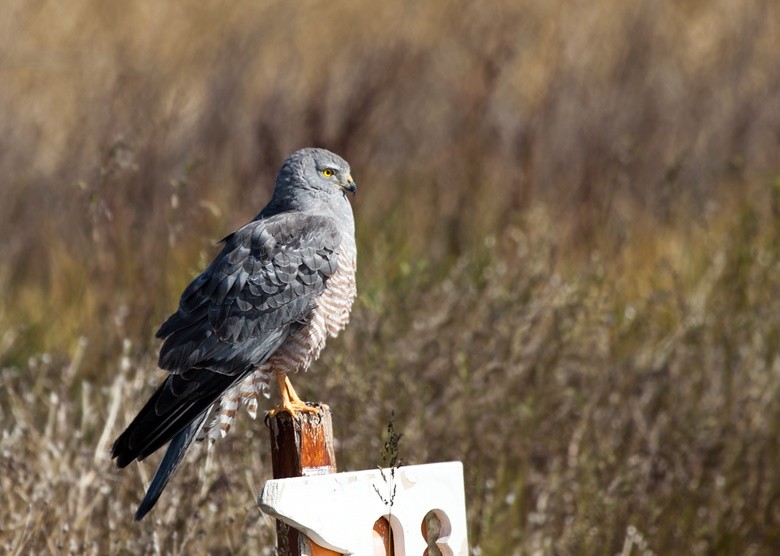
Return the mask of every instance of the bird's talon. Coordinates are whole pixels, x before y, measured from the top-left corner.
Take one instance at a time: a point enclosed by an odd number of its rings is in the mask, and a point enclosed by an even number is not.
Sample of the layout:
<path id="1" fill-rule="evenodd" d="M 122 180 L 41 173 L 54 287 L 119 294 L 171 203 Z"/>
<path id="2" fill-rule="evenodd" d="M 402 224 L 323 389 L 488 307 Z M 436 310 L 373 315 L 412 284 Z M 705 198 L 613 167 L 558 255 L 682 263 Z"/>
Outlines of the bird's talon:
<path id="1" fill-rule="evenodd" d="M 297 419 L 300 413 L 310 413 L 315 414 L 319 412 L 321 406 L 301 401 L 290 401 L 286 403 L 284 402 L 268 411 L 268 417 L 274 417 L 283 411 L 289 413 L 293 418 Z"/>

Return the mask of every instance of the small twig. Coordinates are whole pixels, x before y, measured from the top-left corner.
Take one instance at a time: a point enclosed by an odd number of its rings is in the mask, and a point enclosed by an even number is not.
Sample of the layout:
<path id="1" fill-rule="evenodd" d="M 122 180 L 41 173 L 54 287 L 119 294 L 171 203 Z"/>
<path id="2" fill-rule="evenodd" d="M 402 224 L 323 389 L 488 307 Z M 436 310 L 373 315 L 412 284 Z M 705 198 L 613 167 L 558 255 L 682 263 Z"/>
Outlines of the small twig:
<path id="1" fill-rule="evenodd" d="M 376 485 L 372 485 L 379 498 L 388 508 L 388 515 L 392 518 L 392 510 L 394 503 L 397 490 L 397 486 L 395 482 L 395 472 L 397 468 L 404 464 L 400 455 L 399 442 L 403 435 L 396 433 L 394 426 L 394 409 L 391 413 L 386 430 L 387 438 L 380 453 L 380 457 L 382 464 L 378 466 L 382 479 L 388 487 L 388 497 L 383 496 L 379 489 Z M 389 535 L 387 543 L 392 544 L 392 524 L 388 518 Z M 390 468 L 389 477 L 385 472 L 385 468 Z M 391 553 L 389 545 L 387 553 Z"/>

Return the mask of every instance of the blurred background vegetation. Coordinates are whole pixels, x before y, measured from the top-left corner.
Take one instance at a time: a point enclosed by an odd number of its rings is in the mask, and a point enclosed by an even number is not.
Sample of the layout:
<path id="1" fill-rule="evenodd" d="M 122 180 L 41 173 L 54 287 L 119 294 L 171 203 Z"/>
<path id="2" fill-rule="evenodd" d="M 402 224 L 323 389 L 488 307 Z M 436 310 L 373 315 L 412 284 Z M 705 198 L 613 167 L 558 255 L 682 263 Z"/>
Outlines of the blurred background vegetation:
<path id="1" fill-rule="evenodd" d="M 254 505 L 255 494 L 271 473 L 266 428 L 243 414 L 203 467 L 204 454 L 186 462 L 149 519 L 135 525 L 131 516 L 155 462 L 116 471 L 106 457 L 109 445 L 163 376 L 156 368 L 155 329 L 175 307 L 179 292 L 216 252 L 216 241 L 262 209 L 282 159 L 301 146 L 323 145 L 348 159 L 361 189 L 354 204 L 358 228 L 360 294 L 349 329 L 297 385 L 306 396 L 332 405 L 342 470 L 377 466 L 391 409 L 407 464 L 459 459 L 465 466 L 473 554 L 774 554 L 780 542 L 780 4 L 771 0 L 597 1 L 500 0 L 491 3 L 407 2 L 134 2 L 9 0 L 0 6 L 0 415 L 0 547 L 9 553 L 272 553 L 271 524 Z"/>

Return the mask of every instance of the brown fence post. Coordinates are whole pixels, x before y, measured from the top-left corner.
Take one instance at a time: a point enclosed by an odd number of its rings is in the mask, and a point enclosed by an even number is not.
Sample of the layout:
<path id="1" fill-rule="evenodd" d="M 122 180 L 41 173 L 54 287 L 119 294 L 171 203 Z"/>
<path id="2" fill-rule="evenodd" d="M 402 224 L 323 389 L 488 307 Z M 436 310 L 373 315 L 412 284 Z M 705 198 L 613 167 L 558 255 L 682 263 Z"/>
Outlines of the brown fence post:
<path id="1" fill-rule="evenodd" d="M 273 478 L 277 479 L 334 473 L 336 469 L 331 413 L 329 406 L 321 405 L 317 413 L 302 413 L 295 418 L 283 411 L 268 419 L 271 439 Z M 300 556 L 308 543 L 312 556 L 328 556 L 338 554 L 318 546 L 307 539 L 295 529 L 277 520 L 277 549 L 279 556 Z"/>

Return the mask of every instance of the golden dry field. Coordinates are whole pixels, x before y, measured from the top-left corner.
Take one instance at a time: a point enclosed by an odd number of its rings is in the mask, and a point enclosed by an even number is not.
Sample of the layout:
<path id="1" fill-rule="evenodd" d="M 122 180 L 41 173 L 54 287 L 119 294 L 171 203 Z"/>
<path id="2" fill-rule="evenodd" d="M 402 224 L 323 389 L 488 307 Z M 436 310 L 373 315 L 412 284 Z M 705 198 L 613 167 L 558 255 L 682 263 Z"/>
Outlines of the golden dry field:
<path id="1" fill-rule="evenodd" d="M 341 471 L 376 467 L 391 411 L 406 464 L 462 459 L 465 466 L 470 540 L 474 555 L 771 555 L 780 550 L 780 2 L 715 0 L 420 2 L 200 2 L 6 1 L 0 7 L 0 552 L 14 554 L 273 554 L 272 524 L 255 505 L 256 493 L 270 474 L 268 430 L 244 413 L 210 455 L 191 453 L 150 516 L 139 524 L 131 519 L 157 459 L 117 471 L 108 457 L 109 446 L 161 379 L 154 331 L 176 305 L 180 291 L 216 254 L 218 240 L 254 216 L 267 201 L 276 171 L 287 154 L 302 146 L 323 146 L 345 156 L 361 189 L 353 202 L 358 226 L 358 298 L 348 329 L 296 385 L 305 397 L 332 406 Z"/>

